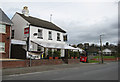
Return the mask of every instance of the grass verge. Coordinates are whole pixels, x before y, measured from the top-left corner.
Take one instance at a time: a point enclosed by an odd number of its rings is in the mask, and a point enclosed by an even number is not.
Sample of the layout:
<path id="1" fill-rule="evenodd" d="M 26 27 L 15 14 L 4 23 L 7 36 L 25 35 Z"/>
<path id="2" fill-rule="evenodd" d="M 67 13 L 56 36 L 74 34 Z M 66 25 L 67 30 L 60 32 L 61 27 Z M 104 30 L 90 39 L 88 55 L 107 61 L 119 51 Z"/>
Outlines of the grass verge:
<path id="1" fill-rule="evenodd" d="M 103 58 L 117 58 L 114 56 L 103 56 Z M 99 56 L 95 56 L 94 58 L 99 58 Z"/>
<path id="2" fill-rule="evenodd" d="M 93 60 L 88 60 L 89 63 L 99 63 L 99 61 Z"/>

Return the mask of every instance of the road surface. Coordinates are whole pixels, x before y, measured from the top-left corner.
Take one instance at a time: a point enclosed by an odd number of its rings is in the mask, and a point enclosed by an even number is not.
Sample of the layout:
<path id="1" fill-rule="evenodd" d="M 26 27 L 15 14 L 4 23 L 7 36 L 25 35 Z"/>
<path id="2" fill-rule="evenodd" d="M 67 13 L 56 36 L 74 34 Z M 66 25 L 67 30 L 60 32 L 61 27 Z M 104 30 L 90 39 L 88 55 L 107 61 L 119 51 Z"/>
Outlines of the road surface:
<path id="1" fill-rule="evenodd" d="M 23 74 L 15 75 L 3 76 L 3 80 L 118 80 L 118 63 L 116 62 L 112 62 L 104 64 L 100 64 L 92 65 L 93 64 L 86 66 L 82 66 L 71 68 L 62 69 L 56 70 L 52 70 L 40 72 L 31 73 Z"/>

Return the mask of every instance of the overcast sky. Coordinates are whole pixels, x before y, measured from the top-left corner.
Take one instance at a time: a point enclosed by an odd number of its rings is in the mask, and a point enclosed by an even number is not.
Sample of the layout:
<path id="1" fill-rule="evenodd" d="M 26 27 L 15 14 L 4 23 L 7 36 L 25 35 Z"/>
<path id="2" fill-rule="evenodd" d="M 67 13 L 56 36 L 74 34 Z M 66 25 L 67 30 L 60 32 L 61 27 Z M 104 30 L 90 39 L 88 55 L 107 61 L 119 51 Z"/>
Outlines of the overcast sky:
<path id="1" fill-rule="evenodd" d="M 102 39 L 103 43 L 106 43 L 107 41 L 111 43 L 117 44 L 118 40 L 118 5 L 117 0 L 102 0 L 98 2 L 97 1 L 93 1 L 89 2 L 85 0 L 84 2 L 71 0 L 64 1 L 64 2 L 56 0 L 57 1 L 53 0 L 51 2 L 46 0 L 43 3 L 43 1 L 25 2 L 17 2 L 13 0 L 8 2 L 3 1 L 0 6 L 5 13 L 10 17 L 8 18 L 12 18 L 15 13 L 18 12 L 22 13 L 21 12 L 24 6 L 28 6 L 29 10 L 29 14 L 32 16 L 49 21 L 50 19 L 50 14 L 52 14 L 52 22 L 60 27 L 66 31 L 67 31 L 68 37 L 68 43 L 73 44 L 83 43 L 87 42 L 92 43 L 99 44 L 99 38 L 100 34 L 104 34 L 104 36 L 102 36 Z"/>

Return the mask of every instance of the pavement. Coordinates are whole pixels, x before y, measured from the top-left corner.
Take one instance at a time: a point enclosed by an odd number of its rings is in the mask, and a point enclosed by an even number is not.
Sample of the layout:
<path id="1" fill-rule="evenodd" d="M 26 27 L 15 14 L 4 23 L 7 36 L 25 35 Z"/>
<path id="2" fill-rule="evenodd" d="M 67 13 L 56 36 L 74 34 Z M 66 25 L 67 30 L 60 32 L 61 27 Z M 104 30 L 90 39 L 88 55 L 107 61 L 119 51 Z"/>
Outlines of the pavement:
<path id="1" fill-rule="evenodd" d="M 37 66 L 29 67 L 15 68 L 11 68 L 3 69 L 2 72 L 3 77 L 5 75 L 13 75 L 22 74 L 35 72 L 39 72 L 52 70 L 56 70 L 70 68 L 79 67 L 93 65 L 91 64 L 95 65 L 93 64 L 99 64 L 97 63 L 80 63 L 78 64 L 67 64 L 53 65 L 47 65 Z"/>
<path id="2" fill-rule="evenodd" d="M 5 75 L 1 78 L 4 80 L 118 80 L 118 63 L 116 62 L 107 62 L 109 63 L 101 64 L 97 64 L 93 63 L 91 64 L 87 63 L 73 64 L 67 65 L 69 64 L 57 65 L 45 66 L 41 66 L 25 68 L 19 68 L 13 69 L 13 68 L 9 70 L 8 69 L 4 69 L 3 72 L 4 73 L 12 71 L 11 72 L 11 73 L 15 71 L 17 71 L 17 73 L 28 71 L 25 73 L 23 74 L 24 73 L 19 74 L 9 75 Z M 32 70 L 35 72 L 31 72 L 31 74 L 29 71 L 33 71 Z M 29 72 L 28 74 L 27 72 L 28 72 Z"/>

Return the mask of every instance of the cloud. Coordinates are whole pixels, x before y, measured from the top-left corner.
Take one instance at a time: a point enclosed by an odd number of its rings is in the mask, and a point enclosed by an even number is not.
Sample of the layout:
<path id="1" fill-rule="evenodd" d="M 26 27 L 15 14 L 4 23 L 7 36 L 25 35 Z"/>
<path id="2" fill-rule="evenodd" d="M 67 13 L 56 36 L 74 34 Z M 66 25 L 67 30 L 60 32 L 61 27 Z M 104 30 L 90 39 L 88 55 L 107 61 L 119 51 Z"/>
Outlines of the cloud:
<path id="1" fill-rule="evenodd" d="M 69 39 L 68 43 L 76 44 L 81 43 L 87 42 L 94 43 L 99 43 L 99 35 L 103 33 L 106 35 L 103 38 L 103 42 L 109 41 L 111 43 L 117 43 L 118 33 L 118 19 L 118 4 L 114 4 L 117 2 L 114 0 L 109 1 L 107 2 L 103 2 L 105 1 L 98 3 L 100 2 L 75 2 L 71 0 L 70 2 L 50 2 L 51 1 L 45 2 L 10 2 L 6 3 L 6 2 L 3 3 L 7 5 L 2 5 L 2 8 L 9 17 L 12 18 L 12 17 L 15 13 L 16 12 L 21 12 L 23 6 L 27 6 L 29 7 L 30 15 L 36 17 L 49 21 L 50 19 L 50 14 L 53 14 L 52 18 L 52 22 L 54 23 L 63 29 L 64 29 L 67 31 L 68 35 L 68 39 Z M 114 2 L 111 2 L 112 1 Z"/>

